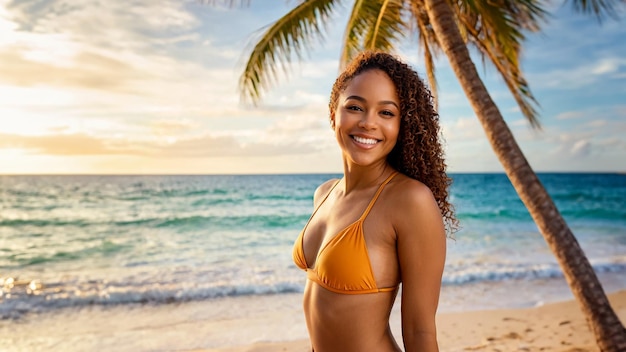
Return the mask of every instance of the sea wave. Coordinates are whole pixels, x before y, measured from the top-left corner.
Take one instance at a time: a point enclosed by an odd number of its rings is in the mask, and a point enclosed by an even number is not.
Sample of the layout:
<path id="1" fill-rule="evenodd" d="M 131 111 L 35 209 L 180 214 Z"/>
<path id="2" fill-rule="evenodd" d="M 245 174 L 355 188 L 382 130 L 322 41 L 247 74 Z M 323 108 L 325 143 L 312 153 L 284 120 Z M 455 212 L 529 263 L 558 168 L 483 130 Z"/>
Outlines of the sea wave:
<path id="1" fill-rule="evenodd" d="M 6 250 L 6 257 L 5 261 L 12 264 L 1 266 L 5 270 L 16 270 L 25 268 L 29 266 L 46 264 L 60 262 L 87 260 L 95 255 L 102 256 L 111 255 L 133 247 L 129 245 L 105 240 L 93 245 L 75 250 L 72 250 L 67 247 L 57 251 L 43 252 L 26 252 L 12 253 L 15 251 Z"/>
<path id="2" fill-rule="evenodd" d="M 60 219 L 49 219 L 27 218 L 24 219 L 20 218 L 8 219 L 0 219 L 0 227 L 21 227 L 25 226 L 44 227 L 68 226 L 85 227 L 93 225 L 93 222 L 87 220 L 79 219 L 74 220 Z"/>
<path id="3" fill-rule="evenodd" d="M 307 214 L 299 215 L 283 215 L 270 214 L 266 215 L 253 215 L 231 216 L 202 216 L 198 215 L 190 216 L 180 216 L 164 219 L 160 219 L 155 225 L 155 227 L 177 227 L 181 226 L 194 227 L 214 226 L 221 228 L 226 228 L 234 226 L 241 228 L 248 228 L 253 227 L 264 228 L 287 227 L 300 224 L 308 218 Z"/>
<path id="4" fill-rule="evenodd" d="M 20 280 L 13 278 L 0 278 L 0 319 L 16 319 L 29 312 L 41 312 L 58 308 L 136 304 L 166 304 L 180 302 L 210 300 L 227 297 L 296 293 L 304 291 L 301 275 L 288 276 L 278 280 L 275 276 L 275 272 L 256 272 L 254 276 L 240 277 L 235 281 L 220 279 L 218 275 L 225 276 L 227 273 L 215 273 L 178 271 L 167 280 L 160 275 L 154 275 L 154 279 L 141 279 L 131 276 L 114 281 L 100 280 L 79 281 L 76 279 L 63 282 L 42 282 L 38 280 Z M 562 276 L 562 272 L 556 263 L 540 264 L 483 264 L 475 263 L 470 265 L 447 265 L 443 278 L 443 285 L 460 286 L 483 282 L 497 282 L 515 280 L 531 280 L 558 278 Z M 592 265 L 596 273 L 626 273 L 626 257 L 614 258 L 610 261 L 595 261 Z M 196 280 L 201 277 L 214 277 L 204 283 Z"/>
<path id="5" fill-rule="evenodd" d="M 16 281 L 11 278 L 0 280 L 4 287 L 0 286 L 0 319 L 16 319 L 28 313 L 34 313 L 63 308 L 73 307 L 78 308 L 97 305 L 105 306 L 110 305 L 139 304 L 167 304 L 180 302 L 208 300 L 225 297 L 279 294 L 302 292 L 301 284 L 287 282 L 265 285 L 244 284 L 238 285 L 221 285 L 205 287 L 188 288 L 165 285 L 155 285 L 148 287 L 118 283 L 109 283 L 98 281 L 82 284 L 78 287 L 65 286 L 61 284 L 54 284 L 46 285 L 35 280 L 31 281 Z"/>
<path id="6" fill-rule="evenodd" d="M 605 220 L 609 220 L 622 219 L 626 218 L 626 210 L 622 208 L 615 208 L 597 207 L 599 208 L 583 209 L 565 209 L 561 210 L 562 215 L 567 219 L 586 219 Z"/>
<path id="7" fill-rule="evenodd" d="M 458 265 L 447 265 L 443 277 L 442 284 L 447 285 L 459 285 L 479 282 L 512 280 L 523 279 L 530 280 L 556 278 L 564 277 L 560 266 L 556 263 L 531 264 L 525 263 L 504 263 L 489 262 L 485 263 L 477 263 Z M 626 272 L 626 257 L 621 258 L 614 258 L 610 261 L 593 261 L 592 266 L 596 273 L 605 273 Z"/>
<path id="8" fill-rule="evenodd" d="M 492 209 L 489 211 L 470 211 L 463 209 L 458 209 L 457 218 L 461 221 L 470 219 L 475 220 L 487 220 L 495 222 L 504 222 L 513 220 L 524 221 L 531 219 L 527 209 L 519 207 L 519 209 L 509 208 L 500 208 Z"/>
<path id="9" fill-rule="evenodd" d="M 54 218 L 0 219 L 0 227 L 18 228 L 21 227 L 34 227 L 45 228 L 64 227 L 68 226 L 82 228 L 101 225 L 113 225 L 122 227 L 133 226 L 141 226 L 158 228 L 183 226 L 188 227 L 213 226 L 213 227 L 236 226 L 242 226 L 242 228 L 247 228 L 251 226 L 255 226 L 272 228 L 277 227 L 289 227 L 297 224 L 301 224 L 308 219 L 309 214 L 288 214 L 284 215 L 270 214 L 265 215 L 244 215 L 238 216 L 206 215 L 179 216 L 159 217 L 147 217 L 125 220 L 111 220 L 107 219 L 99 221 L 95 220 Z"/>

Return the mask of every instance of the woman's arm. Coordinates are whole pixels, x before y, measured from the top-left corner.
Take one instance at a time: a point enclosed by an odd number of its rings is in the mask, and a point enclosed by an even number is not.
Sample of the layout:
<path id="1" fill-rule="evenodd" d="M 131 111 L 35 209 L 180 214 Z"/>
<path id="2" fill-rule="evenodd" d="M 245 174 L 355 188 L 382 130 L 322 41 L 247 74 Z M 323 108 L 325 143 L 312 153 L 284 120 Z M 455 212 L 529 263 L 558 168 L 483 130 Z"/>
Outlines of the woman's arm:
<path id="1" fill-rule="evenodd" d="M 438 351 L 437 335 L 435 320 L 439 297 L 446 252 L 446 242 L 445 229 L 439 208 L 430 190 L 424 185 L 418 182 L 412 182 L 398 197 L 400 201 L 396 203 L 398 216 L 394 220 L 397 236 L 397 249 L 402 281 L 402 299 L 401 303 L 402 325 L 402 330 L 405 352 L 427 352 Z"/>

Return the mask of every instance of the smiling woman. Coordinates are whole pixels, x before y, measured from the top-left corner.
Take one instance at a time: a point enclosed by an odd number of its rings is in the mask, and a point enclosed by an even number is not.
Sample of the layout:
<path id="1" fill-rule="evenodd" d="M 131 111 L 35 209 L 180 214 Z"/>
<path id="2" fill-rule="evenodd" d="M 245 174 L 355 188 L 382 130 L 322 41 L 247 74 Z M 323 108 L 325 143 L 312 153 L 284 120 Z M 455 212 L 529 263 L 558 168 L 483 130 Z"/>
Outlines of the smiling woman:
<path id="1" fill-rule="evenodd" d="M 390 313 L 402 284 L 402 341 L 406 351 L 438 351 L 435 321 L 446 251 L 446 225 L 452 232 L 456 226 L 456 220 L 448 200 L 448 187 L 450 180 L 446 174 L 439 134 L 438 116 L 433 107 L 431 95 L 422 81 L 410 67 L 389 54 L 380 52 L 365 52 L 357 56 L 335 82 L 330 99 L 330 123 L 342 153 L 344 173 L 342 178 L 327 181 L 317 188 L 314 197 L 315 210 L 295 242 L 292 255 L 296 265 L 307 272 L 303 307 L 312 346 L 315 351 L 401 351 L 389 327 Z"/>

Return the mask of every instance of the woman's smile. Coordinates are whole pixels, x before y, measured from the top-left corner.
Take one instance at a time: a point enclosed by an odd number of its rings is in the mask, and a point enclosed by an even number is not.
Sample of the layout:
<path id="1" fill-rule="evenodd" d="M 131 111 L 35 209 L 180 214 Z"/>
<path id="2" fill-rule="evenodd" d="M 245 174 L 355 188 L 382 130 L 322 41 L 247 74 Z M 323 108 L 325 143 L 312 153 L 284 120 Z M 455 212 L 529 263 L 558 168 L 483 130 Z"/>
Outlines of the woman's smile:
<path id="1" fill-rule="evenodd" d="M 358 144 L 360 145 L 364 145 L 367 147 L 372 147 L 377 144 L 380 140 L 372 138 L 365 137 L 356 135 L 351 135 L 352 139 Z"/>

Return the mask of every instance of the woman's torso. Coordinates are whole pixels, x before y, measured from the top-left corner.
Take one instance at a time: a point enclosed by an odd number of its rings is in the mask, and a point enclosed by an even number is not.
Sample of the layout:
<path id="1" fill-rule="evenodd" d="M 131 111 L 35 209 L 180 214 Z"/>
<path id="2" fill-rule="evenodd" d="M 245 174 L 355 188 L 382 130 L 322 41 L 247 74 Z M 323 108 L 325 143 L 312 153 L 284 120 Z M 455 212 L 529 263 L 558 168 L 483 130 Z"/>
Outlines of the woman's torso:
<path id="1" fill-rule="evenodd" d="M 324 197 L 316 206 L 316 210 L 298 240 L 301 241 L 300 262 L 308 267 L 309 275 L 313 270 L 316 280 L 308 280 L 305 288 L 303 305 L 307 325 L 313 346 L 317 352 L 332 351 L 400 351 L 389 329 L 389 317 L 397 292 L 399 281 L 399 273 L 396 250 L 395 232 L 391 220 L 394 208 L 387 200 L 393 192 L 393 179 L 398 177 L 388 178 L 389 184 L 381 186 L 376 185 L 370 188 L 344 195 L 340 188 L 334 189 L 334 182 L 326 186 L 326 192 L 321 192 Z M 375 287 L 385 292 L 366 293 L 352 292 L 343 289 L 340 282 L 333 282 L 332 273 L 321 272 L 321 275 L 328 274 L 330 287 L 325 284 L 326 277 L 317 279 L 319 269 L 317 261 L 325 260 L 319 253 L 329 244 L 337 240 L 336 236 L 360 221 L 360 229 L 349 236 L 363 236 L 365 252 Z M 367 275 L 365 268 L 355 269 Z M 296 255 L 297 245 L 294 249 L 294 259 Z M 350 253 L 346 253 L 346 258 L 350 258 Z"/>

